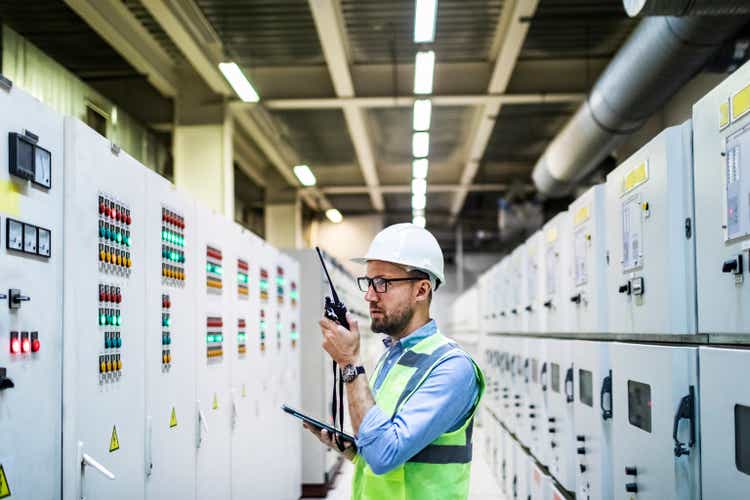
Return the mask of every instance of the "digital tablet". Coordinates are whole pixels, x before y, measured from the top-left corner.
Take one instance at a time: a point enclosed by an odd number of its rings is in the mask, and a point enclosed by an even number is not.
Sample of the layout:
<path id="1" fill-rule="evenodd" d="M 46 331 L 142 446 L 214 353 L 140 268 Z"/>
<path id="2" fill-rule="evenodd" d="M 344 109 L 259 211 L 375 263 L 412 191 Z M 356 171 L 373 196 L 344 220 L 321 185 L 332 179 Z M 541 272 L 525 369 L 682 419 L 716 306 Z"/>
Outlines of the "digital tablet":
<path id="1" fill-rule="evenodd" d="M 343 441 L 348 441 L 355 445 L 356 442 L 354 437 L 336 429 L 335 428 L 316 419 L 303 414 L 296 410 L 285 405 L 282 406 L 283 411 L 308 423 L 317 428 L 326 430 L 332 433 L 339 435 Z"/>

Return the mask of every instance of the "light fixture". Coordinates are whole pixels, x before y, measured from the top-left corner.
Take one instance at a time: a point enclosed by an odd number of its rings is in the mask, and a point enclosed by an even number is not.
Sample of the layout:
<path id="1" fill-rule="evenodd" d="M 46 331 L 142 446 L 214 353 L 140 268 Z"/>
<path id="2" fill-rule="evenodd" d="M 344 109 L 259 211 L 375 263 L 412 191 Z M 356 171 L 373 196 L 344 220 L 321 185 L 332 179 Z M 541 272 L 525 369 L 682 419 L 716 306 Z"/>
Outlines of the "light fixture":
<path id="1" fill-rule="evenodd" d="M 327 210 L 326 210 L 325 214 L 328 219 L 332 222 L 337 224 L 343 221 L 343 217 L 339 210 L 335 209 L 336 208 L 332 208 Z"/>
<path id="2" fill-rule="evenodd" d="M 310 169 L 308 165 L 296 165 L 293 169 L 295 175 L 303 186 L 307 186 L 307 187 L 316 185 L 316 178 Z"/>
<path id="3" fill-rule="evenodd" d="M 419 99 L 414 101 L 413 112 L 413 129 L 416 131 L 426 131 L 430 129 L 431 115 L 431 101 L 428 99 Z"/>
<path id="4" fill-rule="evenodd" d="M 416 210 L 424 210 L 426 206 L 426 195 L 422 194 L 423 195 L 413 194 L 412 197 L 412 208 Z"/>
<path id="5" fill-rule="evenodd" d="M 420 216 L 425 216 L 425 210 L 423 209 L 413 209 L 412 212 L 413 217 Z"/>
<path id="6" fill-rule="evenodd" d="M 412 160 L 412 174 L 413 178 L 420 179 L 424 179 L 427 177 L 429 162 L 427 158 L 421 158 Z"/>
<path id="7" fill-rule="evenodd" d="M 414 86 L 414 94 L 428 94 L 432 93 L 433 85 L 433 78 L 435 59 L 435 55 L 434 51 L 421 51 L 416 53 Z"/>
<path id="8" fill-rule="evenodd" d="M 412 194 L 417 195 L 425 195 L 427 190 L 427 183 L 425 179 L 413 179 L 411 184 L 412 190 Z"/>
<path id="9" fill-rule="evenodd" d="M 423 228 L 424 228 L 426 224 L 426 220 L 424 216 L 414 216 L 413 219 L 412 223 L 417 226 Z"/>
<path id="10" fill-rule="evenodd" d="M 416 0 L 414 43 L 433 43 L 435 34 L 435 26 L 437 6 L 437 0 Z"/>
<path id="11" fill-rule="evenodd" d="M 416 132 L 413 134 L 412 147 L 412 155 L 416 158 L 423 158 L 428 156 L 429 152 L 429 132 Z"/>
<path id="12" fill-rule="evenodd" d="M 245 102 L 250 102 L 254 103 L 259 101 L 259 96 L 237 64 L 233 62 L 225 62 L 218 65 L 220 70 L 241 100 Z"/>

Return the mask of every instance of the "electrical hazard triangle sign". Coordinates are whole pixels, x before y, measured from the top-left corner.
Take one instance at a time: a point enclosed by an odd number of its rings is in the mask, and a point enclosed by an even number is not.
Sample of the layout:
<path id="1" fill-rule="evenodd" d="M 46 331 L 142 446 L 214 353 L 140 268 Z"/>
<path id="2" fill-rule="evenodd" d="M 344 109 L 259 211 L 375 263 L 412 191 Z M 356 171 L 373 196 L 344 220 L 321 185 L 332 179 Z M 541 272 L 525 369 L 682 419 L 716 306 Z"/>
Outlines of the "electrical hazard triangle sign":
<path id="1" fill-rule="evenodd" d="M 119 450 L 120 446 L 116 428 L 116 426 L 113 426 L 113 429 L 110 442 L 109 451 L 110 453 Z"/>
<path id="2" fill-rule="evenodd" d="M 176 411 L 174 407 L 173 406 L 171 413 L 170 422 L 169 427 L 172 428 L 177 427 L 178 424 L 176 415 Z"/>
<path id="3" fill-rule="evenodd" d="M 213 410 L 217 410 L 219 407 L 217 394 L 215 393 L 214 395 L 212 407 Z"/>
<path id="4" fill-rule="evenodd" d="M 10 497 L 11 495 L 10 487 L 7 480 L 3 466 L 0 463 L 0 498 Z"/>

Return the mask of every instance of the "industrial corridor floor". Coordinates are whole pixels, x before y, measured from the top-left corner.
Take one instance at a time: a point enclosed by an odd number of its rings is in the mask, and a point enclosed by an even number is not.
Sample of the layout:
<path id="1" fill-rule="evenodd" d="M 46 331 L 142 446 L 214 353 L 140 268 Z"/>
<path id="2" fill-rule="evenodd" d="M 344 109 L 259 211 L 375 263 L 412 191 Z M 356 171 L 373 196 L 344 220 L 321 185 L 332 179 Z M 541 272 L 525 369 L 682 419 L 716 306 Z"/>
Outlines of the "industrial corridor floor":
<path id="1" fill-rule="evenodd" d="M 492 475 L 490 468 L 484 459 L 484 453 L 480 446 L 484 441 L 481 437 L 483 429 L 477 429 L 474 438 L 474 446 L 471 481 L 471 486 L 469 500 L 506 500 L 500 491 L 499 487 Z M 328 493 L 327 500 L 349 500 L 351 493 L 351 482 L 353 471 L 353 467 L 351 463 L 346 461 L 336 479 L 335 487 Z"/>

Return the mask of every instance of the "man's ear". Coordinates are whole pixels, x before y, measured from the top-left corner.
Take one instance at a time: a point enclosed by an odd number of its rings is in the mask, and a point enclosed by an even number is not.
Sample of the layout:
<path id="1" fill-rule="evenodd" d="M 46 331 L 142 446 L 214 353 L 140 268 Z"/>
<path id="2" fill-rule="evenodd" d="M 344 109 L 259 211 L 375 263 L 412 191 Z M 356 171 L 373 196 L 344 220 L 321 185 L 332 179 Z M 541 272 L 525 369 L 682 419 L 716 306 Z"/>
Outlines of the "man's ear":
<path id="1" fill-rule="evenodd" d="M 431 285 L 429 280 L 422 280 L 418 282 L 416 301 L 418 302 L 422 301 L 426 301 L 429 299 L 429 295 L 431 290 Z"/>

